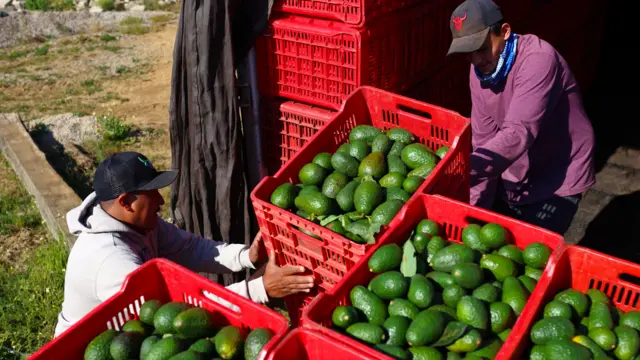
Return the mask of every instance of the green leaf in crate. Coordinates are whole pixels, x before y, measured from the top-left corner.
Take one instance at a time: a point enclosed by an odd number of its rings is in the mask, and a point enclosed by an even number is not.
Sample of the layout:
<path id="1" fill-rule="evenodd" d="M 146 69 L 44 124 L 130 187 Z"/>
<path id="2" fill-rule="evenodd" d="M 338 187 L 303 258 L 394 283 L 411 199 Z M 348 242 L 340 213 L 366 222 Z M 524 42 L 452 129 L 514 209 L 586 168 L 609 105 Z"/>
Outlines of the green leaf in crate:
<path id="1" fill-rule="evenodd" d="M 453 343 L 464 335 L 469 326 L 461 322 L 453 321 L 448 323 L 442 335 L 438 341 L 430 346 L 437 347 L 447 346 Z"/>
<path id="2" fill-rule="evenodd" d="M 406 277 L 411 277 L 415 275 L 417 271 L 417 267 L 416 250 L 412 242 L 409 240 L 404 243 L 403 249 L 403 256 L 400 268 L 401 273 Z"/>
<path id="3" fill-rule="evenodd" d="M 378 224 L 376 223 L 370 225 L 367 235 L 368 236 L 363 239 L 367 240 L 368 244 L 374 244 L 375 242 L 375 236 L 381 229 L 382 224 Z"/>
<path id="4" fill-rule="evenodd" d="M 325 226 L 336 220 L 340 219 L 342 217 L 339 215 L 330 215 L 320 220 L 320 225 L 324 227 Z M 344 223 L 343 226 L 344 228 Z"/>

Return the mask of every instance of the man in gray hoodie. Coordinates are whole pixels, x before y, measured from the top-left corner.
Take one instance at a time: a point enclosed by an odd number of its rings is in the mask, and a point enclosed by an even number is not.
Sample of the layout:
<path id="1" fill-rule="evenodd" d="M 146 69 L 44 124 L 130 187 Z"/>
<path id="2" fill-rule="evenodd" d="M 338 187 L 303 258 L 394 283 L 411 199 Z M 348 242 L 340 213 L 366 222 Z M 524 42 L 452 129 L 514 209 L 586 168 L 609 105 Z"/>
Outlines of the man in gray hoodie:
<path id="1" fill-rule="evenodd" d="M 197 272 L 215 273 L 219 274 L 240 271 L 247 268 L 254 269 L 254 265 L 261 260 L 261 239 L 259 235 L 249 249 L 246 245 L 224 243 L 206 239 L 180 229 L 159 218 L 158 213 L 164 201 L 158 190 L 171 184 L 178 174 L 173 171 L 157 171 L 144 155 L 133 152 L 123 152 L 114 155 L 102 162 L 95 171 L 93 187 L 95 191 L 86 198 L 79 207 L 71 210 L 67 215 L 69 230 L 78 237 L 70 253 L 66 270 L 64 298 L 54 337 L 59 335 L 101 303 L 118 292 L 127 275 L 145 262 L 155 258 L 165 258 Z M 279 268 L 271 255 L 263 275 L 259 278 L 230 285 L 228 289 L 259 303 L 266 303 L 270 297 L 277 298 L 301 292 L 308 292 L 314 285 L 312 276 L 295 275 L 305 271 L 304 267 L 292 266 Z"/>

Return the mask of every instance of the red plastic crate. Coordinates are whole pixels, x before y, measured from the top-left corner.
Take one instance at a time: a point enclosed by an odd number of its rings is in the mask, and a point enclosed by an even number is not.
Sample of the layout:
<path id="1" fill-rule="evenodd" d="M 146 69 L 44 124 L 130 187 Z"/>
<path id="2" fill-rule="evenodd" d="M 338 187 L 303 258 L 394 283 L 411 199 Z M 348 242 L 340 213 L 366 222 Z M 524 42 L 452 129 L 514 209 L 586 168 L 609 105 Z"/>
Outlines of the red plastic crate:
<path id="1" fill-rule="evenodd" d="M 266 35 L 260 36 L 256 43 L 258 62 L 259 87 L 262 95 L 270 97 L 283 97 L 338 110 L 346 98 L 360 86 L 372 86 L 389 91 L 400 92 L 423 79 L 445 61 L 449 43 L 443 40 L 446 36 L 451 37 L 448 23 L 451 13 L 455 8 L 454 2 L 429 1 L 405 11 L 399 12 L 369 25 L 364 29 L 356 29 L 339 22 L 296 16 L 290 16 L 271 20 Z"/>
<path id="2" fill-rule="evenodd" d="M 272 330 L 275 335 L 263 348 L 260 358 L 264 358 L 266 354 L 284 336 L 288 329 L 288 322 L 283 316 L 265 307 L 232 292 L 183 267 L 165 259 L 155 259 L 147 262 L 128 276 L 119 292 L 97 307 L 74 325 L 35 353 L 30 359 L 82 359 L 87 345 L 95 337 L 107 329 L 119 330 L 126 321 L 138 318 L 140 307 L 146 300 L 157 299 L 163 302 L 182 301 L 211 311 L 214 324 L 221 326 L 232 325 L 250 329 L 262 327 Z M 230 305 L 235 305 L 236 311 L 208 298 L 206 293 L 210 293 Z"/>
<path id="3" fill-rule="evenodd" d="M 358 351 L 335 341 L 335 340 L 324 335 L 307 329 L 297 328 L 286 335 L 269 354 L 266 360 L 323 360 L 329 358 L 344 360 L 353 360 L 368 359 Z"/>
<path id="4" fill-rule="evenodd" d="M 357 285 L 366 285 L 376 275 L 368 270 L 368 261 L 375 250 L 381 246 L 392 243 L 403 244 L 421 219 L 429 218 L 440 224 L 445 233 L 445 239 L 461 243 L 461 235 L 463 228 L 472 223 L 482 224 L 492 222 L 502 224 L 513 236 L 513 243 L 521 249 L 533 242 L 542 242 L 551 248 L 553 255 L 564 248 L 564 238 L 550 231 L 506 217 L 502 215 L 440 196 L 424 194 L 409 201 L 410 202 L 392 222 L 393 231 L 386 234 L 371 252 L 361 259 L 353 270 L 332 290 L 319 295 L 303 312 L 301 322 L 302 326 L 335 338 L 339 342 L 345 343 L 368 354 L 368 359 L 392 359 L 385 355 L 344 335 L 330 329 L 333 310 L 340 305 L 350 305 L 350 290 Z M 505 344 L 513 341 L 516 335 L 522 333 L 526 324 L 524 320 L 534 308 L 544 289 L 542 286 L 537 286 L 530 298 L 523 312 L 514 325 L 511 333 Z M 510 349 L 503 347 L 497 357 L 503 359 L 517 359 L 506 352 Z M 544 271 L 546 273 L 553 270 L 555 266 L 555 259 L 552 255 Z"/>
<path id="5" fill-rule="evenodd" d="M 624 311 L 635 310 L 640 310 L 640 264 L 630 262 L 579 246 L 572 245 L 566 247 L 563 251 L 555 255 L 555 269 L 543 275 L 539 282 L 535 293 L 536 299 L 535 303 L 528 307 L 527 316 L 524 320 L 517 338 L 508 344 L 513 358 L 526 358 L 525 350 L 531 345 L 530 336 L 531 328 L 543 314 L 544 306 L 555 297 L 558 292 L 568 288 L 572 288 L 584 293 L 589 289 L 594 288 L 603 291 L 611 300 L 614 305 Z M 512 330 L 510 340 L 515 334 Z M 507 359 L 505 356 L 500 359 Z"/>
<path id="6" fill-rule="evenodd" d="M 263 112 L 262 116 L 263 122 L 263 145 L 265 156 L 272 158 L 278 157 L 282 166 L 297 153 L 309 140 L 317 131 L 335 116 L 336 112 L 331 110 L 318 107 L 302 103 L 280 99 L 273 99 L 263 98 Z"/>
<path id="7" fill-rule="evenodd" d="M 286 181 L 298 183 L 298 172 L 306 164 L 310 162 L 317 153 L 326 151 L 332 153 L 347 139 L 349 133 L 356 125 L 367 124 L 386 130 L 395 127 L 402 127 L 411 130 L 419 141 L 434 149 L 447 145 L 451 148 L 434 170 L 428 179 L 424 181 L 416 193 L 431 192 L 441 194 L 469 202 L 469 183 L 470 129 L 469 120 L 454 112 L 370 87 L 362 87 L 349 98 L 340 112 L 312 138 L 310 142 L 273 177 L 265 177 L 252 192 L 251 197 L 257 220 L 266 246 L 276 252 L 278 265 L 300 265 L 312 271 L 321 290 L 331 289 L 373 245 L 358 244 L 336 233 L 271 204 L 270 197 L 274 189 Z M 293 324 L 299 316 L 300 307 L 288 307 Z M 319 236 L 321 240 L 310 237 L 295 228 L 301 228 Z M 390 226 L 382 229 L 377 238 L 382 236 Z M 305 302 L 295 301 L 301 307 Z"/>

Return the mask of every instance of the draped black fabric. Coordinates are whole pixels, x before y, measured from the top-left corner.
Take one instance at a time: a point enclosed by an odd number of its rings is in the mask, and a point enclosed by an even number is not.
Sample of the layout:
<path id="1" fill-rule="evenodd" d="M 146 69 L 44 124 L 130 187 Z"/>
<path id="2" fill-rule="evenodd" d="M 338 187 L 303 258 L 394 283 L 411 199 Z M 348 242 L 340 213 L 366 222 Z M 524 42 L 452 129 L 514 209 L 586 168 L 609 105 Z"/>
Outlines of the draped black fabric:
<path id="1" fill-rule="evenodd" d="M 237 104 L 235 69 L 238 63 L 244 60 L 256 37 L 265 28 L 272 2 L 268 0 L 183 0 L 175 43 L 170 103 L 170 133 L 173 168 L 179 170 L 179 175 L 171 189 L 170 206 L 175 224 L 181 228 L 207 238 L 225 242 L 250 244 L 251 230 L 249 190 L 247 186 L 246 159 L 251 159 L 251 154 L 244 154 L 242 127 Z M 224 276 L 224 283 L 228 284 L 243 279 L 246 274 L 230 274 Z M 222 283 L 221 277 L 212 277 Z"/>

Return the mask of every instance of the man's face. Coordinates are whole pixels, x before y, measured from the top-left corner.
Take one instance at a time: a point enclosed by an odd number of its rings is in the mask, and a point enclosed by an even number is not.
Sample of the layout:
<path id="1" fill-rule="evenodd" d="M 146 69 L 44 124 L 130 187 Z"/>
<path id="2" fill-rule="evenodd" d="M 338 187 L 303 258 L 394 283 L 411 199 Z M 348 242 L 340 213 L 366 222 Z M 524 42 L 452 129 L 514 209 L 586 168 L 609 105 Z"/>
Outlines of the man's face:
<path id="1" fill-rule="evenodd" d="M 160 194 L 158 190 L 149 190 L 147 191 L 141 191 L 129 194 L 132 197 L 132 201 L 130 205 L 132 210 L 131 217 L 131 224 L 139 228 L 146 230 L 152 230 L 157 226 L 158 213 L 161 207 L 165 203 L 163 198 Z"/>
<path id="2" fill-rule="evenodd" d="M 494 72 L 497 66 L 500 55 L 504 49 L 506 42 L 510 35 L 510 26 L 505 23 L 502 26 L 500 35 L 496 35 L 490 31 L 483 45 L 477 50 L 469 54 L 469 58 L 472 64 L 483 74 L 490 74 Z"/>

